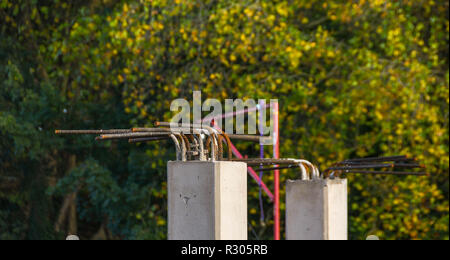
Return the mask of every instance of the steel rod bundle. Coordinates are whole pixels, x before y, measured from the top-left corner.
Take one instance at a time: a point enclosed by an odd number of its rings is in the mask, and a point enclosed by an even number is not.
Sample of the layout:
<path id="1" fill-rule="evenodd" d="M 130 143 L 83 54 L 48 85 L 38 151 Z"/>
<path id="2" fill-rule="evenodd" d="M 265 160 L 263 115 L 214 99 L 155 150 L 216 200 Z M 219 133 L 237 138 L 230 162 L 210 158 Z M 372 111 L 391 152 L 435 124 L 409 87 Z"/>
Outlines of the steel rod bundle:
<path id="1" fill-rule="evenodd" d="M 427 173 L 422 171 L 414 172 L 416 171 L 395 171 L 401 169 L 424 169 L 425 166 L 417 163 L 417 159 L 404 156 L 392 156 L 388 157 L 364 158 L 347 160 L 337 163 L 333 166 L 326 169 L 321 177 L 329 177 L 333 178 L 344 174 L 352 173 L 382 175 L 411 175 L 420 176 L 427 175 Z M 264 159 L 257 158 L 253 159 L 234 159 L 232 161 L 245 162 L 250 166 L 267 166 L 260 169 L 261 172 L 288 169 L 293 169 L 305 167 L 307 166 L 303 163 L 298 163 L 297 159 Z"/>
<path id="2" fill-rule="evenodd" d="M 329 173 L 329 177 L 339 176 L 342 174 L 352 173 L 369 174 L 392 175 L 427 175 L 427 172 L 403 171 L 395 171 L 401 169 L 424 169 L 425 166 L 417 163 L 417 160 L 418 159 L 402 155 L 400 156 L 377 157 L 350 159 L 342 161 L 337 163 L 325 170 L 325 173 Z M 380 170 L 373 170 L 378 169 Z"/>
<path id="3" fill-rule="evenodd" d="M 258 166 L 262 167 L 259 171 L 270 171 L 300 168 L 302 179 L 321 178 L 332 178 L 350 173 L 384 175 L 417 175 L 415 176 L 427 175 L 427 173 L 422 171 L 413 171 L 415 169 L 423 169 L 426 167 L 418 163 L 416 158 L 410 157 L 403 155 L 398 156 L 376 157 L 349 159 L 339 162 L 328 168 L 321 174 L 316 166 L 305 160 L 295 159 L 272 159 L 250 158 L 240 159 L 232 158 L 231 139 L 254 142 L 259 142 L 264 138 L 271 138 L 254 135 L 249 135 L 227 134 L 224 132 L 203 124 L 177 124 L 165 122 L 155 122 L 156 127 L 150 128 L 115 129 L 103 130 L 56 130 L 54 134 L 65 135 L 63 134 L 78 135 L 99 135 L 94 139 L 100 141 L 127 139 L 129 143 L 136 143 L 151 142 L 167 140 L 172 140 L 177 152 L 177 159 L 185 161 L 188 160 L 223 160 L 223 144 L 226 144 L 228 148 L 228 160 L 236 162 L 245 162 L 249 166 Z M 404 171 L 404 169 L 410 169 L 411 171 Z"/>
<path id="4" fill-rule="evenodd" d="M 260 142 L 262 138 L 271 138 L 251 135 L 226 134 L 226 133 L 203 124 L 195 124 L 183 125 L 164 122 L 155 122 L 157 127 L 149 128 L 116 129 L 102 130 L 56 130 L 54 134 L 63 135 L 99 135 L 94 139 L 100 141 L 117 140 L 126 139 L 130 143 L 136 143 L 151 142 L 167 140 L 172 140 L 177 151 L 177 159 L 182 160 L 223 160 L 224 144 L 226 144 L 228 153 L 228 160 L 232 160 L 232 148 L 231 139 L 245 141 Z"/>

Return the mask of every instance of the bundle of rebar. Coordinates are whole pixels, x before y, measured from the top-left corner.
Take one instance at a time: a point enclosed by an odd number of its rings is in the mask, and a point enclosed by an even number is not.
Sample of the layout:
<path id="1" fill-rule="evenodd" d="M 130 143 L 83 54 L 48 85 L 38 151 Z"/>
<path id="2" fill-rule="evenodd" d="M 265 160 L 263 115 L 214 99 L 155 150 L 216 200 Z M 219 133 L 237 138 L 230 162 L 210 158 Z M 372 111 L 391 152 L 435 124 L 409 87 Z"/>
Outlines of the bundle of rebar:
<path id="1" fill-rule="evenodd" d="M 101 141 L 126 139 L 130 143 L 138 143 L 170 140 L 174 143 L 177 153 L 177 160 L 187 161 L 188 160 L 224 160 L 224 150 L 223 145 L 226 144 L 228 149 L 228 161 L 245 162 L 249 166 L 261 166 L 260 171 L 273 171 L 278 170 L 300 168 L 302 172 L 302 178 L 331 178 L 338 177 L 344 174 L 369 174 L 392 175 L 428 175 L 423 170 L 425 166 L 418 163 L 416 158 L 409 157 L 404 155 L 396 156 L 350 159 L 339 162 L 328 168 L 321 174 L 316 166 L 306 160 L 294 159 L 263 159 L 259 158 L 251 159 L 238 159 L 232 158 L 232 149 L 231 139 L 255 142 L 261 142 L 263 138 L 271 138 L 257 135 L 248 135 L 226 134 L 225 132 L 203 124 L 177 124 L 165 122 L 155 122 L 156 127 L 150 128 L 114 129 L 104 130 L 56 130 L 55 134 L 68 134 L 79 135 L 83 134 L 94 135 L 98 135 L 95 140 Z M 418 169 L 422 169 L 422 171 L 414 171 Z"/>
<path id="2" fill-rule="evenodd" d="M 99 135 L 94 139 L 98 141 L 116 140 L 120 140 L 124 139 L 131 143 L 156 142 L 154 141 L 173 140 L 177 151 L 177 159 L 182 160 L 220 160 L 224 159 L 223 152 L 224 154 L 223 144 L 227 145 L 228 160 L 232 160 L 232 148 L 231 139 L 244 141 L 259 142 L 264 138 L 271 138 L 269 137 L 263 137 L 256 135 L 250 135 L 228 134 L 222 131 L 203 124 L 177 124 L 165 122 L 155 122 L 156 127 L 150 128 L 114 129 L 102 130 L 56 130 L 54 134 L 87 135 Z"/>
<path id="3" fill-rule="evenodd" d="M 403 156 L 374 157 L 366 158 L 350 159 L 339 162 L 328 168 L 324 171 L 322 175 L 324 178 L 329 177 L 331 178 L 345 174 L 351 173 L 383 175 L 411 175 L 422 176 L 428 174 L 422 170 L 426 168 L 425 165 L 417 163 L 417 159 L 401 155 Z M 295 159 L 264 159 L 256 158 L 254 159 L 233 159 L 233 161 L 245 162 L 250 166 L 259 166 L 263 167 L 258 171 L 271 171 L 289 169 L 293 169 L 303 167 L 307 168 L 306 163 L 299 162 Z M 423 171 L 413 171 L 416 169 L 420 169 Z M 404 170 L 408 168 L 408 172 Z"/>
<path id="4" fill-rule="evenodd" d="M 418 163 L 418 159 L 404 155 L 399 156 L 377 157 L 350 159 L 339 162 L 330 167 L 325 170 L 326 174 L 331 177 L 349 173 L 366 174 L 393 175 L 413 175 L 420 176 L 427 175 L 427 173 L 423 171 L 426 167 L 422 164 Z M 416 169 L 421 171 L 413 171 Z"/>

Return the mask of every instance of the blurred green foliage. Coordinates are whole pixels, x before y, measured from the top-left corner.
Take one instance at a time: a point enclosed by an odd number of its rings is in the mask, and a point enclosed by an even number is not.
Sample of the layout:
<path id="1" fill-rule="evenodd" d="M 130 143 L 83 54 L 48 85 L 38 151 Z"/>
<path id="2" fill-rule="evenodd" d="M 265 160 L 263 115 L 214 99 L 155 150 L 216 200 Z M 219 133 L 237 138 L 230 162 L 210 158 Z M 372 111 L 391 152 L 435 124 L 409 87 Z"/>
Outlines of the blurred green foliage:
<path id="1" fill-rule="evenodd" d="M 154 144 L 135 146 L 119 142 L 95 143 L 91 137 L 58 137 L 53 134 L 54 129 L 127 128 L 131 126 L 148 126 L 155 120 L 171 118 L 170 102 L 177 97 L 191 98 L 193 90 L 201 90 L 204 98 L 276 98 L 280 99 L 281 137 L 281 156 L 309 159 L 324 168 L 333 162 L 351 157 L 403 154 L 415 155 L 428 166 L 430 177 L 349 176 L 350 239 L 363 239 L 370 233 L 385 239 L 448 239 L 449 207 L 449 132 L 448 128 L 449 84 L 448 47 L 449 37 L 448 0 L 402 0 L 394 1 L 372 0 L 347 1 L 289 0 L 228 1 L 222 0 L 142 0 L 138 1 L 104 0 L 80 1 L 40 0 L 0 0 L 0 239 L 57 239 L 74 230 L 83 238 L 136 239 L 161 239 L 166 237 L 166 195 L 165 162 L 173 157 L 173 148 Z M 250 239 L 267 239 L 271 237 L 273 221 L 259 222 L 258 186 L 250 182 L 249 199 Z M 256 155 L 257 147 L 242 144 L 238 147 L 246 154 Z M 295 173 L 283 171 L 282 181 L 295 177 Z M 266 214 L 271 217 L 272 205 L 265 201 Z M 63 206 L 67 203 L 77 206 L 74 212 Z M 273 177 L 266 174 L 265 181 L 272 183 Z M 73 217 L 61 218 L 70 211 Z"/>

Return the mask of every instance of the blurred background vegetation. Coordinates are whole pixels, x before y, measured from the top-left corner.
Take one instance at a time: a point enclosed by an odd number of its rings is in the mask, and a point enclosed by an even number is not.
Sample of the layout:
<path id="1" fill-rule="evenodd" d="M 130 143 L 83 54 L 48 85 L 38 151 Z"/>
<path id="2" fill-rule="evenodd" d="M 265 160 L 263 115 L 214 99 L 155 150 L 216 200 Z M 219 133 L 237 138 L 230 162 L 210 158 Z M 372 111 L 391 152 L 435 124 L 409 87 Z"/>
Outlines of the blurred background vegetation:
<path id="1" fill-rule="evenodd" d="M 201 90 L 204 98 L 279 98 L 281 113 L 281 156 L 309 159 L 323 168 L 345 158 L 400 154 L 417 155 L 428 167 L 430 177 L 349 176 L 350 239 L 363 239 L 370 233 L 384 239 L 449 239 L 449 211 L 449 4 L 447 0 L 242 0 L 238 1 L 222 0 L 85 0 L 73 1 L 51 0 L 0 0 L 0 239 L 62 239 L 69 233 L 78 235 L 83 239 L 166 239 L 166 161 L 174 158 L 174 149 L 164 144 L 132 145 L 122 142 L 95 143 L 92 137 L 59 137 L 54 135 L 54 129 L 85 129 L 128 128 L 134 126 L 150 126 L 155 120 L 171 118 L 170 102 L 177 98 L 191 99 L 193 90 Z M 258 185 L 249 181 L 249 239 L 268 239 L 272 237 L 272 204 L 264 197 L 265 220 L 261 222 L 258 201 Z M 259 147 L 240 143 L 239 148 L 246 155 L 257 156 Z M 282 181 L 295 177 L 295 172 L 283 171 Z M 271 185 L 274 179 L 266 173 L 264 180 Z"/>

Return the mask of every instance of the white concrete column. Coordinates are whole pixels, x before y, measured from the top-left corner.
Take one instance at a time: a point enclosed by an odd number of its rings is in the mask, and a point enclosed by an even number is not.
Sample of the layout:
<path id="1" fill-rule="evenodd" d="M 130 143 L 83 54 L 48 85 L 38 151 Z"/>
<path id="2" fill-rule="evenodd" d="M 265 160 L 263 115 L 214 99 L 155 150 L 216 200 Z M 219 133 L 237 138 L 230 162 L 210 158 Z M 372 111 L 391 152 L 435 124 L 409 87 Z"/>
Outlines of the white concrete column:
<path id="1" fill-rule="evenodd" d="M 174 161 L 168 163 L 168 240 L 247 240 L 247 167 L 245 163 L 220 161 L 221 162 L 210 162 L 192 161 L 186 162 Z"/>
<path id="2" fill-rule="evenodd" d="M 290 180 L 287 182 L 286 193 L 286 238 L 289 240 L 348 240 L 347 187 L 347 179 L 321 179 L 319 180 L 298 180 L 294 181 Z"/>

